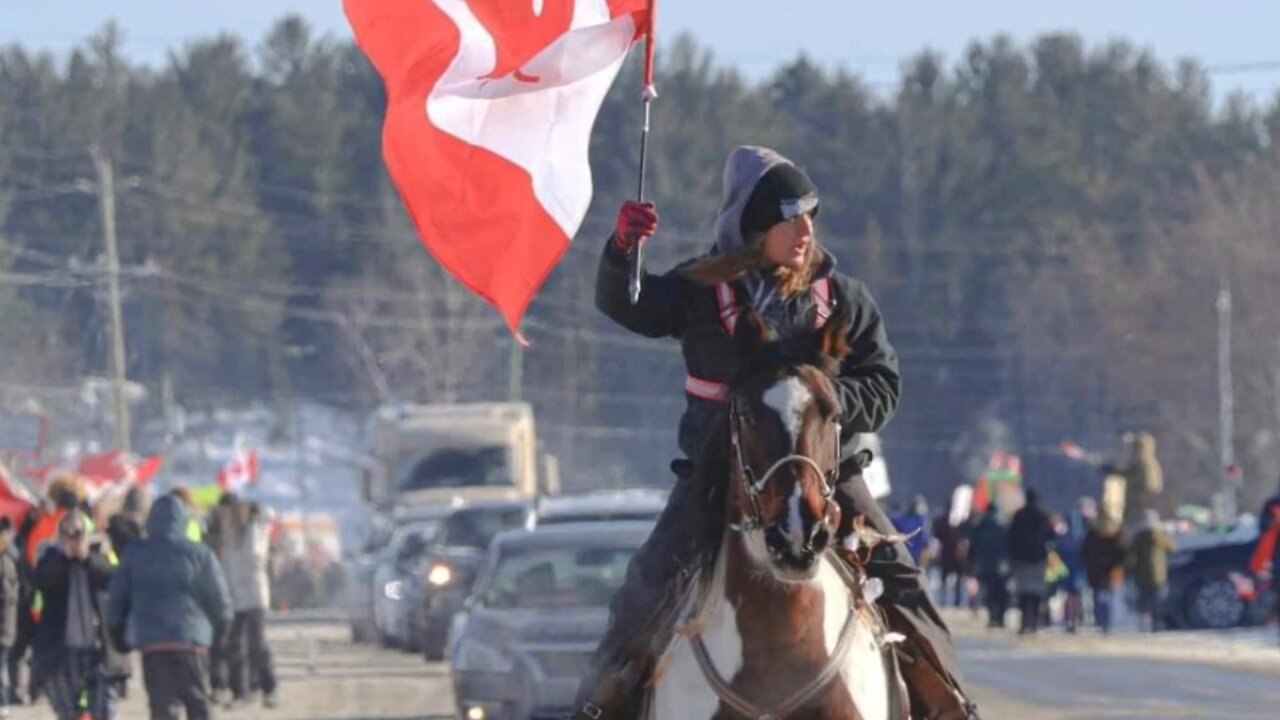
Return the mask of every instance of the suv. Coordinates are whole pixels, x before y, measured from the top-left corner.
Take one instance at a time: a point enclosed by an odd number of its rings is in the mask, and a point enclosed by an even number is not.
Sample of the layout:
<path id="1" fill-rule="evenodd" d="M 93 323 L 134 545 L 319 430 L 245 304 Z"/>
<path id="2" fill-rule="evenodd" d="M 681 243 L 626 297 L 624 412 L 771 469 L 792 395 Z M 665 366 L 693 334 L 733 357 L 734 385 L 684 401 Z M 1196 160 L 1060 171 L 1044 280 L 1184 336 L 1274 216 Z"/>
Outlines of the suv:
<path id="1" fill-rule="evenodd" d="M 404 586 L 407 612 L 404 643 L 409 648 L 421 651 L 428 661 L 443 660 L 447 631 L 454 614 L 460 609 L 470 589 L 479 562 L 491 540 L 500 533 L 508 530 L 528 527 L 533 524 L 532 502 L 523 500 L 477 502 L 455 509 L 443 520 L 438 534 L 406 577 Z"/>

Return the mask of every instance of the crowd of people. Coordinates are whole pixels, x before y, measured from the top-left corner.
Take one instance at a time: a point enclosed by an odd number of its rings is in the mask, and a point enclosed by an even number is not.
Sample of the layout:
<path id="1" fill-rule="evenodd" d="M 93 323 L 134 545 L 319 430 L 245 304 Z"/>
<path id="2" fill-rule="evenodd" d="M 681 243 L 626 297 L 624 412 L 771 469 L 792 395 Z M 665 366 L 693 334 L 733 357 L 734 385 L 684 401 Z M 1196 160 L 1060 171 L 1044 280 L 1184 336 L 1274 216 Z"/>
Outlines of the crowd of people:
<path id="1" fill-rule="evenodd" d="M 1050 622 L 1050 599 L 1061 597 L 1058 622 L 1069 632 L 1077 632 L 1089 619 L 1100 632 L 1110 632 L 1114 626 L 1114 608 L 1131 582 L 1140 629 L 1153 632 L 1162 629 L 1168 581 L 1167 557 L 1176 548 L 1157 511 L 1147 508 L 1140 522 L 1127 527 L 1100 514 L 1093 498 L 1082 498 L 1069 513 L 1054 513 L 1044 508 L 1035 489 L 1024 490 L 1025 503 L 1006 519 L 996 506 L 972 512 L 959 524 L 945 515 L 937 518 L 922 532 L 918 508 L 927 504 L 918 498 L 911 512 L 898 515 L 900 531 L 917 533 L 921 565 L 928 567 L 937 578 L 940 605 L 986 607 L 989 628 L 1004 628 L 1010 609 L 1018 609 L 1018 633 L 1033 634 Z"/>
<path id="2" fill-rule="evenodd" d="M 146 488 L 132 487 L 120 502 L 89 504 L 82 480 L 68 475 L 51 480 L 44 499 L 25 513 L 17 526 L 0 519 L 0 718 L 12 704 L 34 703 L 43 696 L 59 720 L 104 719 L 114 717 L 117 700 L 129 693 L 132 671 L 131 652 L 140 653 L 143 685 L 153 720 L 209 718 L 213 705 L 247 704 L 257 695 L 267 708 L 276 705 L 276 682 L 264 619 L 270 604 L 270 512 L 258 504 L 226 493 L 202 521 L 190 493 L 179 487 L 156 498 L 149 508 Z"/>

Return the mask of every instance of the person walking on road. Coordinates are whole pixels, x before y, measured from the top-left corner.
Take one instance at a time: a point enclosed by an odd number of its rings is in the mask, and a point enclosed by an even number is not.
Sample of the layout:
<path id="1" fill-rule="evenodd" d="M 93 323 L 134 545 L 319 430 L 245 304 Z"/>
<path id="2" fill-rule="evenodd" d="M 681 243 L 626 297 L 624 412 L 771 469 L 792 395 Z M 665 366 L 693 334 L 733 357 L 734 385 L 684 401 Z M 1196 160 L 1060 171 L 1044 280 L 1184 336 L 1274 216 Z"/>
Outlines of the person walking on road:
<path id="1" fill-rule="evenodd" d="M 1086 580 L 1091 588 L 1094 624 L 1103 633 L 1110 633 L 1112 626 L 1112 611 L 1117 590 L 1124 582 L 1126 554 L 1119 525 L 1100 517 L 1087 533 L 1081 547 L 1081 554 L 1085 569 Z"/>
<path id="2" fill-rule="evenodd" d="M 231 632 L 226 641 L 230 667 L 230 687 L 236 702 L 246 702 L 252 689 L 261 689 L 264 706 L 270 708 L 276 705 L 276 682 L 270 649 L 265 636 L 265 614 L 270 605 L 268 566 L 270 549 L 270 518 L 257 502 L 237 501 L 220 510 L 219 556 L 228 582 L 235 612 Z"/>
<path id="3" fill-rule="evenodd" d="M 1280 491 L 1267 500 L 1259 515 L 1260 540 L 1254 554 L 1250 561 L 1250 566 L 1261 581 L 1266 582 L 1270 578 L 1270 585 L 1274 598 L 1274 617 L 1280 623 Z"/>
<path id="4" fill-rule="evenodd" d="M 970 549 L 970 557 L 988 613 L 987 628 L 1000 629 L 1005 628 L 1005 617 L 1009 604 L 1009 592 L 1008 588 L 1010 569 L 1008 532 L 999 519 L 997 510 L 993 506 L 986 511 L 973 531 Z"/>
<path id="5" fill-rule="evenodd" d="M 1053 539 L 1053 532 L 1048 515 L 1040 507 L 1037 493 L 1029 487 L 1025 492 L 1025 505 L 1014 514 L 1009 529 L 1009 552 L 1013 580 L 1021 616 L 1019 630 L 1019 635 L 1034 634 L 1039 627 L 1042 604 L 1047 590 L 1046 571 L 1048 556 L 1048 545 Z"/>
<path id="6" fill-rule="evenodd" d="M 20 562 L 11 540 L 11 521 L 7 518 L 0 518 L 0 718 L 6 718 L 8 714 L 10 692 L 19 679 L 10 675 L 9 655 L 17 637 L 18 615 L 21 591 Z"/>
<path id="7" fill-rule="evenodd" d="M 1144 527 L 1135 535 L 1130 550 L 1130 562 L 1138 594 L 1138 605 L 1140 628 L 1152 632 L 1157 632 L 1163 625 L 1163 606 L 1168 583 L 1167 554 L 1176 549 L 1172 540 L 1163 530 L 1158 510 L 1146 510 Z"/>
<path id="8" fill-rule="evenodd" d="M 107 672 L 109 641 L 105 634 L 100 598 L 112 576 L 113 568 L 107 556 L 88 541 L 89 519 L 81 510 L 70 510 L 58 521 L 56 545 L 45 548 L 33 572 L 33 583 L 43 600 L 42 614 L 34 638 L 32 671 L 36 685 L 43 690 L 59 720 L 75 720 L 83 715 L 82 698 L 88 698 L 87 712 L 96 720 L 105 720 L 114 714 L 113 686 Z"/>
<path id="9" fill-rule="evenodd" d="M 107 533 L 111 542 L 112 548 L 117 558 L 121 557 L 130 543 L 143 537 L 146 506 L 145 490 L 138 485 L 129 489 L 123 500 L 121 511 L 110 518 L 107 524 Z"/>
<path id="10" fill-rule="evenodd" d="M 135 641 L 142 655 L 144 684 L 148 694 L 151 720 L 177 720 L 183 707 L 189 720 L 205 720 L 211 716 L 208 665 L 208 649 L 216 638 L 227 631 L 233 616 L 226 582 L 212 550 L 187 538 L 188 512 L 182 500 L 169 493 L 156 501 L 147 518 L 145 538 L 131 543 L 111 584 L 108 623 L 112 639 L 123 649 L 128 648 L 124 635 L 126 623 L 133 622 Z"/>

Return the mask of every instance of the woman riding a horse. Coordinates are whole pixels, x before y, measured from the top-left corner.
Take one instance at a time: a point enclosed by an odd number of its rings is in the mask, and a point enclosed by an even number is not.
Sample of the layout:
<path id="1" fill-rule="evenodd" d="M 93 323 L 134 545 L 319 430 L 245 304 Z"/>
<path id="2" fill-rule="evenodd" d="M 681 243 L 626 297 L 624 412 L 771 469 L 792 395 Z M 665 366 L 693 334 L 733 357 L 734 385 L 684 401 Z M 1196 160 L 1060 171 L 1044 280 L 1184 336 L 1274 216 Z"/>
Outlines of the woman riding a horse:
<path id="1" fill-rule="evenodd" d="M 890 419 L 899 401 L 900 379 L 896 354 L 890 345 L 878 307 L 863 284 L 835 270 L 835 259 L 817 243 L 814 226 L 819 204 L 816 188 L 801 169 L 771 149 L 743 146 L 731 152 L 725 166 L 721 210 L 715 226 L 715 250 L 661 275 L 644 274 L 640 301 L 632 306 L 628 293 L 628 252 L 655 233 L 659 219 L 652 203 L 624 202 L 618 213 L 616 229 L 604 248 L 597 279 L 597 306 L 610 318 L 639 335 L 680 339 L 688 372 L 685 388 L 687 404 L 679 429 L 679 448 L 689 458 L 696 458 L 713 425 L 724 418 L 740 359 L 734 338 L 740 316 L 759 316 L 782 342 L 823 329 L 828 321 L 844 323 L 847 352 L 832 375 L 841 458 L 833 490 L 844 519 L 840 533 L 849 533 L 855 517 L 876 533 L 891 538 L 896 532 L 861 478 L 862 456 L 857 453 L 858 434 L 878 432 Z M 603 720 L 638 717 L 643 692 L 658 659 L 652 654 L 673 631 L 670 608 L 676 604 L 677 581 L 706 551 L 706 505 L 691 480 L 691 462 L 682 459 L 671 463 L 678 477 L 668 504 L 649 540 L 631 561 L 625 585 L 614 597 L 609 628 L 596 653 L 591 674 L 582 685 L 576 718 Z M 861 568 L 885 587 L 877 603 L 892 630 L 907 638 L 897 646 L 914 718 L 969 720 L 979 716 L 963 692 L 950 636 L 922 584 L 920 574 L 901 541 L 878 544 Z"/>

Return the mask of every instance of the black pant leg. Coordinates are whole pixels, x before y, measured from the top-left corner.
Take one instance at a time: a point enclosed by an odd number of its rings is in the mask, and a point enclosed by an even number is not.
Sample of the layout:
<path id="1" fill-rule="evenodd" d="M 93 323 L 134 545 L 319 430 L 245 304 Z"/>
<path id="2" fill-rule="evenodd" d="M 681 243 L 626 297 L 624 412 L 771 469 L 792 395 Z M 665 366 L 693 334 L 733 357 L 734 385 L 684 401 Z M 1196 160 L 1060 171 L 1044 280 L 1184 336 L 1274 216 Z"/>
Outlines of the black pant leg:
<path id="1" fill-rule="evenodd" d="M 209 676 L 209 660 L 207 654 L 191 652 L 185 654 L 179 672 L 180 681 L 182 689 L 181 701 L 186 710 L 187 720 L 210 720 L 212 714 L 210 697 Z"/>
<path id="2" fill-rule="evenodd" d="M 178 686 L 178 666 L 181 662 L 183 653 L 177 652 L 142 653 L 144 687 L 147 693 L 151 720 L 176 720 L 180 717 L 182 704 Z"/>
<path id="3" fill-rule="evenodd" d="M 265 610 L 260 609 L 246 612 L 247 648 L 253 671 L 263 693 L 269 695 L 276 691 L 276 680 L 274 671 L 272 654 L 265 635 Z"/>
<path id="4" fill-rule="evenodd" d="M 248 619 L 245 612 L 241 611 L 235 613 L 231 629 L 224 639 L 223 650 L 229 671 L 229 688 L 236 699 L 242 699 L 250 693 L 252 683 L 250 675 L 251 670 L 246 639 L 248 628 Z"/>
<path id="5" fill-rule="evenodd" d="M 940 666 L 939 670 L 950 676 L 957 686 L 963 685 L 963 677 L 955 656 L 954 644 L 949 630 L 935 607 L 923 582 L 923 574 L 914 562 L 904 542 L 881 543 L 875 547 L 865 568 L 868 576 L 881 579 L 886 590 L 879 602 L 894 608 L 930 646 Z M 857 468 L 847 463 L 841 467 L 842 480 L 838 483 L 835 497 L 844 517 L 842 524 L 851 522 L 853 517 L 861 515 L 869 526 L 878 532 L 887 535 L 896 534 L 897 530 L 871 493 Z"/>

